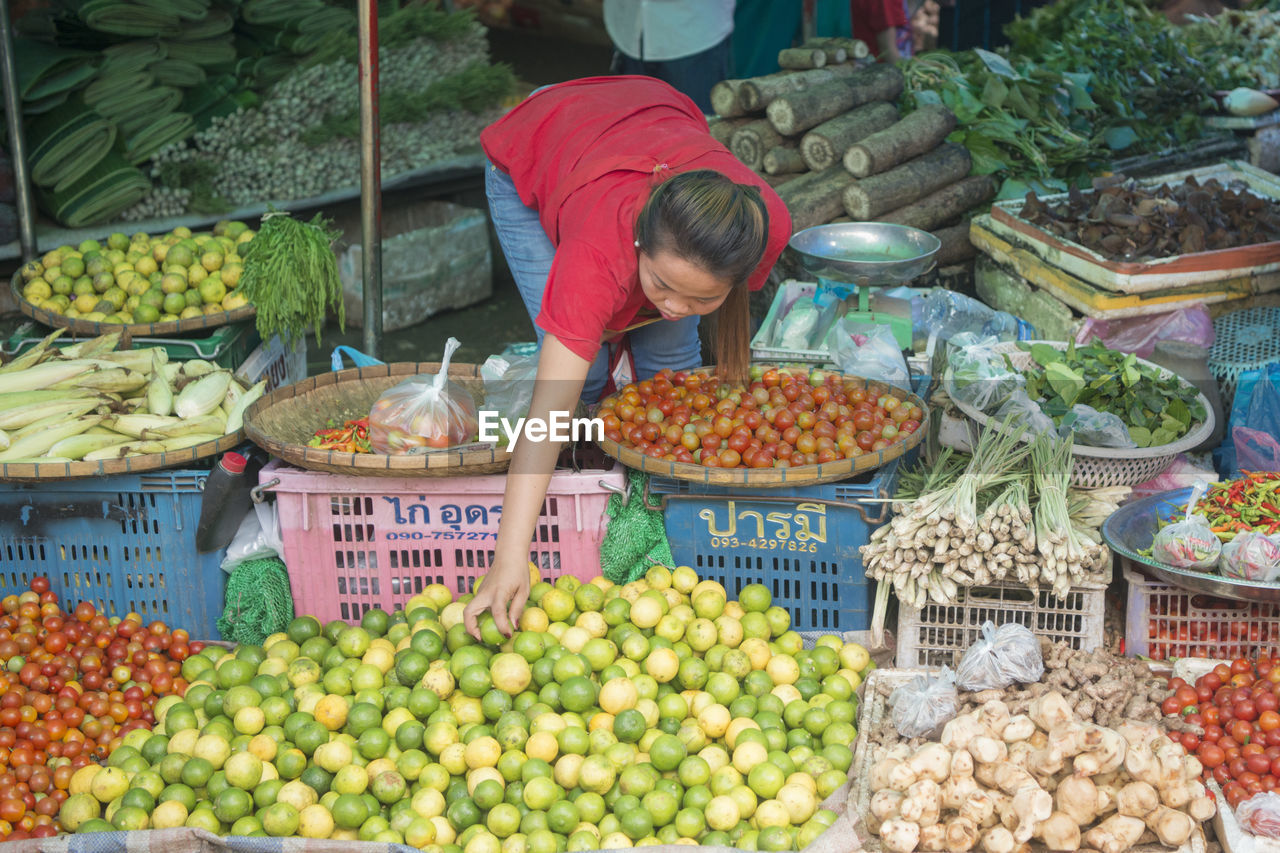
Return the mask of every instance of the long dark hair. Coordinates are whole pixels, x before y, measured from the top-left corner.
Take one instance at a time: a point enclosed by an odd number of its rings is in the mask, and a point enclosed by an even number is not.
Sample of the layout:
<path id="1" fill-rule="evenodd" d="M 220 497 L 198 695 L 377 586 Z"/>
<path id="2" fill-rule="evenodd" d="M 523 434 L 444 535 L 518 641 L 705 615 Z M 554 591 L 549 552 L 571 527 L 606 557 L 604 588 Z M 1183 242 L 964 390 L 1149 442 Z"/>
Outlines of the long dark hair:
<path id="1" fill-rule="evenodd" d="M 649 256 L 666 250 L 728 282 L 732 290 L 713 316 L 716 361 L 721 373 L 737 380 L 746 376 L 749 357 L 749 295 L 746 284 L 764 256 L 769 234 L 769 214 L 758 187 L 735 183 L 721 173 L 711 170 L 699 170 L 678 174 L 656 187 L 637 218 L 635 233 L 639 248 Z"/>

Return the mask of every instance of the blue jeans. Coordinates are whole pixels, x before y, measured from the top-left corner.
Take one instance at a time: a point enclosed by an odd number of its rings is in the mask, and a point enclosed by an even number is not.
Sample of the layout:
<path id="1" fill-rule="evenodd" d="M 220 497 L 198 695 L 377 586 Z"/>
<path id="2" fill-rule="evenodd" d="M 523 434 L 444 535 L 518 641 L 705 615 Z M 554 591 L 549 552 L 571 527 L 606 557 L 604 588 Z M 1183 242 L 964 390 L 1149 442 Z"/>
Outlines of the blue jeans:
<path id="1" fill-rule="evenodd" d="M 536 211 L 523 204 L 510 177 L 490 163 L 486 163 L 485 188 L 492 221 L 509 268 L 531 319 L 540 345 L 546 333 L 535 324 L 556 250 L 545 232 Z M 701 347 L 698 332 L 699 317 L 695 316 L 678 321 L 659 321 L 628 332 L 637 379 L 649 378 L 662 369 L 680 370 L 701 366 Z M 593 403 L 599 399 L 608 379 L 610 345 L 604 345 L 591 366 L 581 395 L 584 402 Z"/>

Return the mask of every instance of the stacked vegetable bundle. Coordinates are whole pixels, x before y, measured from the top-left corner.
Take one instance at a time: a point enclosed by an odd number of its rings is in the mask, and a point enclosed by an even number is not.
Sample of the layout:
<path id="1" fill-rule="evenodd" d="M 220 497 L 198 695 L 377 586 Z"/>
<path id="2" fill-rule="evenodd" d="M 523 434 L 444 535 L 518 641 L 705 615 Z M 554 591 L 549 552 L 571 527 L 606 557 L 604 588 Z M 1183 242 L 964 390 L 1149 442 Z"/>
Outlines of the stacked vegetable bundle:
<path id="1" fill-rule="evenodd" d="M 931 600 L 939 604 L 955 603 L 960 588 L 1013 580 L 1037 591 L 1042 582 L 1063 598 L 1071 587 L 1094 577 L 1109 564 L 1097 528 L 1127 494 L 1127 490 L 1108 489 L 1086 493 L 1068 490 L 1071 461 L 1070 444 L 1044 432 L 1029 445 L 1021 443 L 1022 423 L 1011 421 L 998 428 L 985 428 L 967 462 L 945 449 L 936 462 L 924 463 L 904 476 L 894 499 L 895 518 L 872 534 L 870 543 L 860 548 L 867 577 L 879 581 L 877 614 L 882 612 L 891 588 L 904 605 L 918 610 Z"/>
<path id="2" fill-rule="evenodd" d="M 116 351 L 120 336 L 118 332 L 59 349 L 51 346 L 64 330 L 57 330 L 29 351 L 0 367 L 0 463 L 100 461 L 180 450 L 211 442 L 240 431 L 244 410 L 266 390 L 266 379 L 247 389 L 229 372 L 203 360 L 169 363 L 164 348 Z"/>
<path id="3" fill-rule="evenodd" d="M 965 148 L 945 142 L 957 125 L 954 113 L 936 103 L 903 114 L 894 104 L 904 90 L 905 76 L 894 66 L 878 65 L 862 68 L 847 63 L 802 70 L 791 70 L 761 78 L 723 81 L 712 90 L 712 102 L 720 119 L 712 122 L 712 132 L 729 146 L 735 155 L 770 181 L 790 210 L 796 230 L 835 221 L 875 221 L 901 224 L 936 233 L 943 243 L 937 263 L 953 263 L 973 256 L 965 225 L 954 224 L 968 211 L 995 196 L 995 182 L 986 175 L 970 176 L 973 162 Z M 785 67 L 796 62 L 785 50 L 779 60 Z"/>
<path id="4" fill-rule="evenodd" d="M 358 85 L 354 34 L 340 31 L 318 56 L 324 61 L 296 68 L 268 91 L 259 107 L 242 109 L 213 121 L 208 128 L 154 156 L 149 174 L 159 189 L 125 216 L 136 219 L 188 211 L 219 212 L 269 200 L 285 201 L 315 197 L 332 190 L 353 186 L 359 171 Z M 496 108 L 513 89 L 514 79 L 508 67 L 490 65 L 485 30 L 469 13 L 446 13 L 431 5 L 411 5 L 385 18 L 381 24 L 380 70 L 383 174 L 387 177 L 452 157 L 476 145 L 480 130 L 497 117 Z"/>

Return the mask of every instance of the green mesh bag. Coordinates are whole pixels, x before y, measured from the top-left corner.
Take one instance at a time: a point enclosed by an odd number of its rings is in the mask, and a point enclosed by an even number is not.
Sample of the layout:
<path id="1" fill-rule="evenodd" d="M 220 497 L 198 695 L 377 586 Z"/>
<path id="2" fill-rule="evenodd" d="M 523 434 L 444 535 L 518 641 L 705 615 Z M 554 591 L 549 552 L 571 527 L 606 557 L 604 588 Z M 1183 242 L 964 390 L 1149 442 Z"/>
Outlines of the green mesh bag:
<path id="1" fill-rule="evenodd" d="M 284 563 L 276 557 L 245 560 L 233 569 L 228 580 L 223 615 L 217 620 L 217 628 L 223 639 L 242 644 L 261 645 L 267 636 L 285 630 L 294 617 L 293 603 L 287 571 Z"/>
<path id="2" fill-rule="evenodd" d="M 647 475 L 638 470 L 628 469 L 627 497 L 616 494 L 610 497 L 605 513 L 610 520 L 601 549 L 602 574 L 609 580 L 617 584 L 624 584 L 639 579 L 654 564 L 671 566 L 674 561 L 667 538 L 661 509 L 647 506 L 645 499 Z"/>

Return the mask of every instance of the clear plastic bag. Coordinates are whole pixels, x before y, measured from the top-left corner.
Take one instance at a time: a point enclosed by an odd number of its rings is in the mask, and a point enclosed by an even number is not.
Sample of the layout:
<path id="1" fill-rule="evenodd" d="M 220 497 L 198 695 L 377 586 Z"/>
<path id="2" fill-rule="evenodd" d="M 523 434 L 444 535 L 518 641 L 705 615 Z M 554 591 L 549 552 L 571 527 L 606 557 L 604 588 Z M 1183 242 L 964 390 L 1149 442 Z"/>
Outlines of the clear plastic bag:
<path id="1" fill-rule="evenodd" d="M 1207 349 L 1213 346 L 1215 336 L 1211 316 L 1202 304 L 1165 313 L 1117 320 L 1102 320 L 1087 318 L 1077 335 L 1076 342 L 1083 345 L 1098 337 L 1109 349 L 1135 354 L 1142 358 L 1149 358 L 1159 342 L 1168 341 L 1190 344 Z"/>
<path id="2" fill-rule="evenodd" d="M 373 406 L 369 416 L 371 448 L 377 453 L 399 455 L 421 453 L 466 443 L 472 440 L 477 431 L 477 414 L 475 401 L 469 391 L 448 378 L 448 364 L 453 353 L 460 345 L 456 339 L 449 338 L 439 372 L 435 374 L 420 374 L 400 383 L 382 394 Z"/>
<path id="3" fill-rule="evenodd" d="M 531 404 L 540 356 L 536 353 L 528 356 L 490 356 L 481 367 L 481 375 L 484 382 L 485 394 L 485 410 L 496 412 L 513 423 L 519 418 L 525 417 Z"/>
<path id="4" fill-rule="evenodd" d="M 773 345 L 780 348 L 791 349 L 809 349 L 821 319 L 821 312 L 818 305 L 811 299 L 800 298 L 795 302 L 779 324 Z"/>
<path id="5" fill-rule="evenodd" d="M 1272 791 L 1266 791 L 1254 795 L 1239 804 L 1235 810 L 1235 817 L 1240 826 L 1245 832 L 1257 836 L 1280 840 L 1280 795 Z"/>
<path id="6" fill-rule="evenodd" d="M 953 399 L 970 405 L 985 413 L 997 409 L 1016 391 L 1024 387 L 1025 381 L 1021 374 L 1011 368 L 1003 356 L 991 349 L 998 341 L 994 338 L 978 338 L 966 332 L 951 341 L 948 363 L 946 390 Z"/>
<path id="7" fill-rule="evenodd" d="M 846 322 L 846 318 L 842 317 L 835 323 L 830 338 L 833 362 L 841 372 L 855 376 L 884 381 L 905 389 L 910 387 L 908 367 L 891 328 L 883 325 L 871 326 Z"/>
<path id="8" fill-rule="evenodd" d="M 1133 448 L 1137 446 L 1130 436 L 1127 426 L 1119 416 L 1109 412 L 1100 412 L 1085 404 L 1075 404 L 1071 411 L 1076 416 L 1069 428 L 1073 435 L 1074 443 L 1094 447 L 1119 448 Z"/>
<path id="9" fill-rule="evenodd" d="M 974 643 L 964 654 L 957 668 L 957 684 L 962 689 L 974 692 L 991 689 L 1003 689 L 1015 683 L 1027 684 L 1039 681 L 1045 671 L 1039 640 L 1028 628 L 1018 623 L 1007 623 L 997 627 L 990 621 L 981 626 L 983 638 Z"/>
<path id="10" fill-rule="evenodd" d="M 1030 400 L 1024 388 L 1019 387 L 1011 393 L 995 414 L 995 419 L 1000 423 L 1006 423 L 1011 417 L 1016 422 L 1022 422 L 1025 429 L 1035 434 L 1052 431 L 1056 429 L 1052 419 L 1045 415 L 1038 404 Z"/>
<path id="11" fill-rule="evenodd" d="M 220 565 L 222 570 L 229 573 L 237 566 L 246 561 L 274 557 L 282 557 L 284 549 L 278 523 L 278 516 L 275 502 L 254 503 L 251 511 L 247 512 Z"/>
<path id="12" fill-rule="evenodd" d="M 1225 576 L 1260 582 L 1272 582 L 1280 580 L 1280 535 L 1268 535 L 1254 531 L 1247 531 L 1236 536 L 1222 547 L 1219 565 L 1221 573 Z"/>
<path id="13" fill-rule="evenodd" d="M 929 293 L 923 300 L 922 319 L 926 334 L 934 335 L 943 340 L 950 341 L 958 334 L 968 332 L 984 337 L 993 337 L 1000 341 L 1012 341 L 1018 338 L 1018 319 L 1011 314 L 994 310 L 977 300 L 956 292 L 938 288 Z"/>
<path id="14" fill-rule="evenodd" d="M 1192 511 L 1207 488 L 1207 484 L 1199 483 L 1193 491 L 1188 507 L 1188 516 L 1183 520 L 1168 525 L 1155 532 L 1152 544 L 1152 559 L 1176 568 L 1209 571 L 1217 566 L 1221 550 L 1221 543 L 1203 515 L 1193 515 Z"/>
<path id="15" fill-rule="evenodd" d="M 898 734 L 905 738 L 928 737 L 937 732 L 959 714 L 960 706 L 955 673 L 945 666 L 937 677 L 917 676 L 891 693 L 889 700 L 892 718 Z"/>

